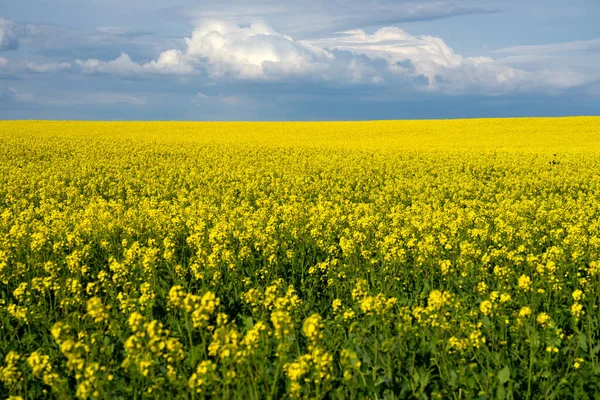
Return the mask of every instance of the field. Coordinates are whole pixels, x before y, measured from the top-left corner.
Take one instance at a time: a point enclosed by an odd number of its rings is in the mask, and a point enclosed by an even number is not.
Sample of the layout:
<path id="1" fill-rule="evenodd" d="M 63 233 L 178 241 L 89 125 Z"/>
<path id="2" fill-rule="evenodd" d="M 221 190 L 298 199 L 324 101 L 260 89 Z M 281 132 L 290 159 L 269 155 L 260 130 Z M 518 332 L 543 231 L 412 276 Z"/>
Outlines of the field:
<path id="1" fill-rule="evenodd" d="M 583 118 L 325 123 L 152 123 L 0 122 L 0 398 L 237 398 L 241 399 L 312 398 L 442 399 L 600 398 L 600 118 Z"/>

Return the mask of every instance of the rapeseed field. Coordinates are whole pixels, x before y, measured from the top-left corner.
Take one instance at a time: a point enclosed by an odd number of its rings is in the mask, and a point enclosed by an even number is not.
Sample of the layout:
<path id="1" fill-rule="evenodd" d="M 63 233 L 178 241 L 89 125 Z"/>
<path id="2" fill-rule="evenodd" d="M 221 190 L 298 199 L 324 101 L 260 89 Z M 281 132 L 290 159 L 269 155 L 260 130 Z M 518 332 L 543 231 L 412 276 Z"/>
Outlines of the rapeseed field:
<path id="1" fill-rule="evenodd" d="M 229 399 L 330 398 L 425 399 L 600 398 L 600 118 L 558 118 L 324 123 L 174 123 L 0 122 L 0 397 L 13 399 L 220 398 Z"/>

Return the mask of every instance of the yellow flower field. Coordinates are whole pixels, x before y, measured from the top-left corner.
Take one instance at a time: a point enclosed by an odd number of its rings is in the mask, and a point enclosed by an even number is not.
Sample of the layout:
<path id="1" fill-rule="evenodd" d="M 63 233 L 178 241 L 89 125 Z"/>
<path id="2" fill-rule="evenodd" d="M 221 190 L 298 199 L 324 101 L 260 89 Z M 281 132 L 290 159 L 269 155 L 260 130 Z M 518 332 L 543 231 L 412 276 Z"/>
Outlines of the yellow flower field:
<path id="1" fill-rule="evenodd" d="M 270 398 L 462 398 L 597 398 L 600 386 L 600 117 L 573 118 L 303 123 L 190 123 L 0 122 L 0 398 Z"/>

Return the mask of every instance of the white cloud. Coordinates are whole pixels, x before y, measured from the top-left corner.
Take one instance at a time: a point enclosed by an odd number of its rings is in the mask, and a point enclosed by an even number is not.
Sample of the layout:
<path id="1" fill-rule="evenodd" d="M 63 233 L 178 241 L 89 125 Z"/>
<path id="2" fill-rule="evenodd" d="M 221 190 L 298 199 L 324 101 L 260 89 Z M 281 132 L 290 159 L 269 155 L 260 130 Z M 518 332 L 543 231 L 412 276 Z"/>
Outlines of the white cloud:
<path id="1" fill-rule="evenodd" d="M 378 30 L 372 34 L 368 34 L 362 30 L 345 31 L 338 37 L 313 40 L 312 44 L 329 49 L 347 50 L 355 54 L 363 54 L 371 58 L 383 58 L 388 62 L 390 71 L 407 76 L 422 76 L 428 79 L 427 90 L 457 93 L 485 91 L 490 94 L 495 94 L 516 91 L 525 91 L 545 89 L 561 89 L 581 85 L 584 81 L 578 74 L 562 72 L 558 73 L 545 69 L 532 72 L 510 67 L 488 57 L 464 57 L 456 53 L 440 38 L 426 35 L 414 36 L 397 27 L 386 27 Z"/>
<path id="2" fill-rule="evenodd" d="M 164 74 L 181 75 L 192 74 L 195 68 L 184 58 L 179 50 L 169 50 L 162 53 L 158 59 L 145 63 L 140 63 L 134 62 L 128 54 L 123 53 L 115 60 L 105 62 L 97 59 L 81 60 L 77 59 L 76 64 L 80 66 L 83 73 L 88 74 L 111 74 L 127 76 L 137 76 L 147 74 Z"/>
<path id="3" fill-rule="evenodd" d="M 600 71 L 598 67 L 600 63 L 600 39 L 592 39 L 594 40 L 577 41 L 527 46 L 516 46 L 500 49 L 492 53 L 502 56 L 496 60 L 500 64 L 529 71 L 536 74 L 553 75 L 553 81 L 565 84 L 572 82 L 578 82 L 578 86 L 588 86 L 594 83 L 600 82 Z"/>
<path id="4" fill-rule="evenodd" d="M 50 73 L 68 70 L 72 68 L 72 64 L 64 62 L 58 63 L 60 62 L 55 62 L 40 64 L 30 62 L 25 65 L 27 70 L 36 73 Z"/>
<path id="5" fill-rule="evenodd" d="M 565 89 L 583 85 L 587 80 L 581 73 L 567 70 L 554 71 L 544 66 L 535 70 L 520 69 L 487 57 L 464 57 L 456 53 L 440 38 L 426 35 L 414 36 L 397 27 L 382 28 L 371 34 L 361 30 L 346 31 L 336 37 L 305 41 L 296 40 L 263 23 L 247 25 L 213 21 L 202 23 L 185 42 L 184 50 L 173 49 L 165 51 L 155 60 L 144 63 L 135 62 L 125 53 L 113 61 L 102 61 L 95 59 L 76 61 L 85 74 L 113 74 L 125 76 L 136 76 L 148 74 L 188 75 L 204 72 L 213 80 L 283 81 L 318 80 L 344 85 L 369 83 L 408 84 L 413 85 L 412 89 L 450 93 L 479 93 L 498 94 L 512 92 Z"/>
<path id="6" fill-rule="evenodd" d="M 532 45 L 514 46 L 496 50 L 495 53 L 519 55 L 547 55 L 559 53 L 578 51 L 600 51 L 600 39 L 593 39 L 591 40 L 566 42 L 541 45 Z"/>
<path id="7" fill-rule="evenodd" d="M 187 51 L 188 56 L 205 62 L 210 75 L 216 77 L 230 76 L 245 79 L 276 79 L 282 76 L 299 75 L 304 75 L 321 71 L 327 68 L 333 57 L 329 52 L 305 43 L 299 42 L 288 36 L 278 32 L 268 25 L 264 24 L 253 24 L 247 27 L 242 27 L 234 24 L 218 22 L 212 22 L 201 26 L 193 32 L 191 38 L 186 39 Z"/>
<path id="8" fill-rule="evenodd" d="M 492 62 L 490 58 L 464 58 L 456 53 L 439 38 L 431 36 L 413 36 L 399 28 L 391 27 L 378 29 L 374 34 L 368 34 L 361 30 L 344 31 L 342 36 L 311 41 L 314 45 L 331 49 L 346 50 L 359 54 L 364 54 L 371 58 L 382 58 L 386 60 L 392 65 L 405 62 L 409 60 L 416 73 L 432 79 L 438 74 L 440 67 L 449 68 L 456 68 L 465 63 L 476 65 Z"/>
<path id="9" fill-rule="evenodd" d="M 256 24 L 246 27 L 227 23 L 213 22 L 201 26 L 193 32 L 190 38 L 185 38 L 185 51 L 173 49 L 162 52 L 157 60 L 144 63 L 134 62 L 128 54 L 122 53 L 116 60 L 104 61 L 93 59 L 76 61 L 85 74 L 114 74 L 128 76 L 147 74 L 162 74 L 189 75 L 204 70 L 213 78 L 223 78 L 265 80 L 276 80 L 284 77 L 304 75 L 327 69 L 333 57 L 329 52 L 305 43 L 301 43 L 276 31 L 268 25 Z"/>
<path id="10" fill-rule="evenodd" d="M 4 68 L 8 66 L 8 60 L 4 58 L 0 57 L 0 68 Z"/>
<path id="11" fill-rule="evenodd" d="M 19 44 L 18 40 L 17 33 L 16 25 L 10 21 L 4 18 L 0 18 L 0 50 L 9 50 L 18 48 Z"/>
<path id="12" fill-rule="evenodd" d="M 326 32 L 337 32 L 349 29 L 386 25 L 395 25 L 403 22 L 431 20 L 463 15 L 494 12 L 499 8 L 497 2 L 489 0 L 370 0 L 366 3 L 362 0 L 332 0 L 328 1 L 316 0 L 229 0 L 225 2 L 221 0 L 205 0 L 194 5 L 172 5 L 169 10 L 187 19 L 191 15 L 202 21 L 218 20 L 239 23 L 265 19 L 273 22 L 278 30 L 305 39 Z"/>

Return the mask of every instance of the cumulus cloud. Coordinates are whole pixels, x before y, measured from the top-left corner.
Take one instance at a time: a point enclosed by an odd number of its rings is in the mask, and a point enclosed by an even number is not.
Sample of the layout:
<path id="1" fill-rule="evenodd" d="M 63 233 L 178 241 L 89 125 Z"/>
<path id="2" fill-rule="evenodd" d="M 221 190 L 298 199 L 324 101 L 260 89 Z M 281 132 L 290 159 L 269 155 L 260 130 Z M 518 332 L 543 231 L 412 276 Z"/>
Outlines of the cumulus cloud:
<path id="1" fill-rule="evenodd" d="M 201 26 L 193 32 L 191 38 L 186 39 L 187 50 L 186 54 L 190 57 L 206 62 L 210 74 L 215 77 L 230 76 L 253 79 L 266 79 L 278 77 L 284 75 L 301 75 L 326 69 L 333 57 L 329 52 L 305 43 L 299 42 L 288 36 L 278 32 L 268 25 L 264 24 L 253 24 L 247 27 L 242 27 L 234 24 L 217 22 L 212 22 Z"/>
<path id="2" fill-rule="evenodd" d="M 299 81 L 303 80 L 322 81 L 340 85 L 363 84 L 376 84 L 411 85 L 413 90 L 437 91 L 449 93 L 463 93 L 468 92 L 497 94 L 509 92 L 564 89 L 579 86 L 585 83 L 585 78 L 576 72 L 564 71 L 557 72 L 544 68 L 532 71 L 516 68 L 488 57 L 465 57 L 458 54 L 440 38 L 428 35 L 414 36 L 397 27 L 386 27 L 369 34 L 362 30 L 350 30 L 333 37 L 307 41 L 295 39 L 279 32 L 269 25 L 262 23 L 243 25 L 227 22 L 212 21 L 201 24 L 184 43 L 184 48 L 164 51 L 156 60 L 141 63 L 133 61 L 126 52 L 113 61 L 89 60 L 76 60 L 83 73 L 90 74 L 114 74 L 124 76 L 138 76 L 146 74 L 187 75 L 205 72 L 212 80 L 279 81 Z"/>
<path id="3" fill-rule="evenodd" d="M 311 41 L 314 45 L 325 48 L 351 51 L 358 54 L 364 54 L 371 58 L 382 58 L 388 61 L 392 67 L 396 66 L 403 69 L 411 68 L 417 73 L 432 79 L 437 75 L 440 67 L 449 68 L 456 68 L 467 62 L 475 65 L 492 62 L 490 58 L 464 58 L 456 53 L 439 38 L 431 36 L 412 36 L 400 28 L 392 27 L 378 29 L 374 34 L 368 34 L 362 30 L 354 30 L 343 32 L 343 35 L 335 38 L 328 38 Z"/>
<path id="4" fill-rule="evenodd" d="M 189 38 L 184 39 L 184 50 L 173 49 L 165 51 L 155 60 L 143 63 L 133 61 L 128 54 L 122 53 L 116 60 L 104 61 L 93 59 L 76 61 L 84 74 L 111 74 L 125 76 L 137 76 L 154 74 L 187 75 L 204 73 L 214 80 L 282 81 L 297 80 L 310 80 L 343 81 L 347 83 L 375 83 L 384 81 L 380 75 L 382 65 L 381 60 L 372 60 L 365 56 L 357 57 L 348 52 L 332 52 L 304 41 L 299 41 L 277 31 L 270 25 L 259 23 L 243 26 L 231 23 L 215 21 L 203 24 L 196 29 Z"/>
<path id="5" fill-rule="evenodd" d="M 169 50 L 162 53 L 158 59 L 145 63 L 140 63 L 134 62 L 128 54 L 122 53 L 117 59 L 110 61 L 103 61 L 96 59 L 83 60 L 77 59 L 76 64 L 80 66 L 83 73 L 88 74 L 113 74 L 127 76 L 137 76 L 147 74 L 165 74 L 184 75 L 194 73 L 194 68 L 182 54 L 179 50 Z"/>
<path id="6" fill-rule="evenodd" d="M 185 38 L 185 51 L 173 49 L 162 52 L 156 60 L 144 63 L 134 62 L 128 54 L 122 53 L 116 60 L 102 61 L 97 59 L 77 60 L 76 62 L 85 74 L 114 74 L 128 76 L 134 76 L 144 74 L 164 74 L 189 75 L 204 70 L 213 78 L 231 78 L 259 80 L 275 80 L 284 76 L 303 75 L 314 73 L 327 69 L 333 57 L 329 52 L 311 45 L 299 42 L 276 31 L 270 26 L 263 24 L 255 24 L 245 27 L 229 23 L 213 22 L 201 26 L 193 32 L 190 38 Z"/>
<path id="7" fill-rule="evenodd" d="M 313 45 L 330 49 L 346 50 L 356 54 L 363 54 L 371 58 L 382 58 L 387 61 L 389 70 L 397 74 L 422 76 L 427 78 L 426 90 L 438 90 L 455 93 L 484 90 L 491 94 L 512 91 L 523 91 L 547 88 L 561 89 L 582 85 L 583 79 L 578 74 L 561 72 L 557 73 L 547 70 L 531 72 L 504 65 L 489 57 L 464 57 L 456 53 L 440 38 L 428 35 L 414 36 L 397 27 L 386 27 L 378 30 L 371 35 L 362 30 L 354 30 L 343 32 L 340 36 L 311 41 Z"/>
<path id="8" fill-rule="evenodd" d="M 16 25 L 10 21 L 4 18 L 0 18 L 0 51 L 5 50 L 12 50 L 18 48 L 19 44 Z"/>

